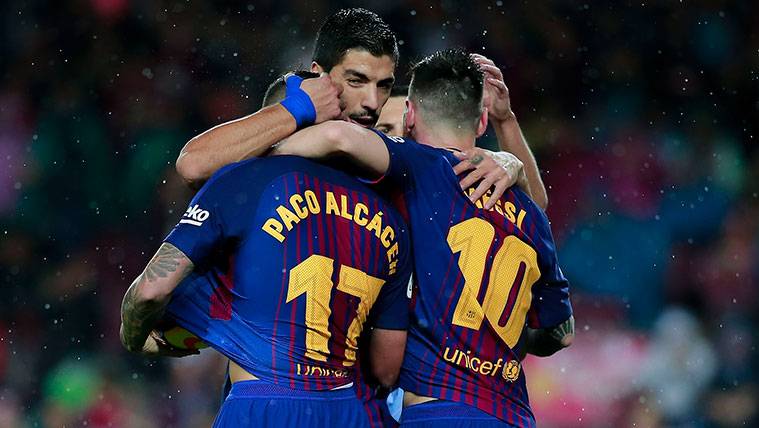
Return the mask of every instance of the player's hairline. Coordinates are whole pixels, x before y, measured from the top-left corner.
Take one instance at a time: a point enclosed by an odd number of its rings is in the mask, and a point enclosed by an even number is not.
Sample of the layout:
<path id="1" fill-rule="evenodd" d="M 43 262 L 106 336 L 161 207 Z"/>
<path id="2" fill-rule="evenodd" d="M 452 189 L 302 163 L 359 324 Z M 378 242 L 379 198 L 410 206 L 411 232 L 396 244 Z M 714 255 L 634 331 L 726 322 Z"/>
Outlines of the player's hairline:
<path id="1" fill-rule="evenodd" d="M 348 51 L 352 50 L 357 51 L 362 51 L 368 53 L 376 58 L 381 58 L 385 56 L 390 58 L 394 66 L 394 68 L 398 66 L 398 59 L 387 53 L 381 53 L 377 55 L 373 53 L 368 49 L 360 45 L 357 45 L 352 47 L 346 48 L 338 57 L 334 64 L 329 68 L 323 64 L 319 63 L 315 58 L 312 58 L 312 62 L 321 67 L 323 71 L 329 73 L 335 67 L 339 66 L 345 59 L 347 55 Z M 356 70 L 352 70 L 359 74 L 364 74 Z"/>
<path id="2" fill-rule="evenodd" d="M 456 118 L 454 117 L 442 115 L 438 112 L 434 111 L 434 107 L 427 106 L 420 102 L 420 96 L 414 91 L 411 90 L 414 89 L 414 77 L 408 85 L 408 90 L 407 99 L 414 104 L 415 108 L 420 111 L 424 120 L 444 127 L 456 133 L 459 133 L 463 130 L 460 123 L 456 122 Z M 479 114 L 481 115 L 485 108 L 484 103 L 484 94 L 480 97 L 479 104 Z M 477 118 L 473 118 L 471 125 L 473 130 L 477 130 L 477 124 L 479 120 L 479 115 Z"/>
<path id="3" fill-rule="evenodd" d="M 312 61 L 319 65 L 324 71 L 329 72 L 336 66 L 342 63 L 349 50 L 360 50 L 368 52 L 378 58 L 386 55 L 390 57 L 394 65 L 397 66 L 399 57 L 397 35 L 387 23 L 376 12 L 360 7 L 342 8 L 327 18 L 321 25 L 317 33 L 312 54 Z M 355 34 L 350 33 L 355 30 Z M 339 50 L 334 48 L 343 48 Z"/>

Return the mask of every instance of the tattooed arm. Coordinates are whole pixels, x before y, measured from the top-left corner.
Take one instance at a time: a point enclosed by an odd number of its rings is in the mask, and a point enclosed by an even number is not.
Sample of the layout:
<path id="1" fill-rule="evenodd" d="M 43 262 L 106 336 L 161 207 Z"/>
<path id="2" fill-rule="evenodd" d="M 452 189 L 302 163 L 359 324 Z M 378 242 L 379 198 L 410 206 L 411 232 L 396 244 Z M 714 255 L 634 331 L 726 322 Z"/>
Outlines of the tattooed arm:
<path id="1" fill-rule="evenodd" d="M 166 306 L 174 289 L 193 270 L 193 263 L 187 256 L 174 246 L 164 242 L 148 264 L 142 274 L 137 277 L 126 292 L 121 307 L 121 316 L 122 322 L 120 330 L 121 343 L 130 351 L 136 353 L 181 356 L 197 352 L 178 350 L 173 348 L 155 334 L 151 334 L 154 325 L 163 315 Z"/>
<path id="2" fill-rule="evenodd" d="M 530 354 L 543 357 L 551 355 L 566 347 L 570 346 L 574 338 L 574 319 L 571 315 L 566 321 L 553 328 L 547 329 L 536 329 L 526 328 L 526 352 Z"/>
<path id="3" fill-rule="evenodd" d="M 531 189 L 524 168 L 524 164 L 514 155 L 508 152 L 493 152 L 477 147 L 454 153 L 460 161 L 454 168 L 454 174 L 459 175 L 466 171 L 471 170 L 459 183 L 464 190 L 480 181 L 473 193 L 469 197 L 472 202 L 476 202 L 492 188 L 492 192 L 484 204 L 484 209 L 492 209 L 506 190 L 515 184 L 532 198 Z"/>

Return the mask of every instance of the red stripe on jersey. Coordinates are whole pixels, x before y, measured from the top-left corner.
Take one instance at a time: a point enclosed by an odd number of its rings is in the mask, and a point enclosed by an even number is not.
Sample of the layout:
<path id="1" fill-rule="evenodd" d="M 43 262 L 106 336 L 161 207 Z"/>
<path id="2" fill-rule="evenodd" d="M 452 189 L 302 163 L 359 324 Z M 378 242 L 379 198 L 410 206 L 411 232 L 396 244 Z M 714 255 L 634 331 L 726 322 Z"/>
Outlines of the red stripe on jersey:
<path id="1" fill-rule="evenodd" d="M 460 282 L 461 274 L 457 263 L 456 255 L 452 253 L 448 263 L 447 270 L 435 300 L 433 304 L 437 307 L 442 295 L 444 288 L 442 285 L 448 283 L 448 278 L 451 272 L 451 269 L 456 269 L 457 273 L 457 279 L 453 285 L 454 291 Z M 435 363 L 430 374 L 430 379 L 433 380 L 437 372 L 437 367 L 440 360 L 438 356 L 434 355 L 432 358 Z M 453 199 L 449 209 L 450 215 L 448 224 L 453 225 L 455 201 Z M 422 356 L 422 361 L 428 361 L 429 351 L 427 348 Z M 433 388 L 432 383 L 430 383 L 427 395 L 429 396 L 433 396 Z M 436 321 L 433 328 L 433 335 L 435 330 L 440 323 Z M 447 380 L 448 373 L 446 373 L 443 378 Z M 444 322 L 446 319 L 444 316 L 443 318 Z M 441 348 L 443 345 L 441 342 Z"/>
<path id="2" fill-rule="evenodd" d="M 409 223 L 409 214 L 407 205 L 405 200 L 404 193 L 400 191 L 396 191 L 391 194 L 389 198 L 391 202 L 399 212 L 404 220 Z"/>
<path id="3" fill-rule="evenodd" d="M 463 401 L 462 397 L 464 377 L 468 375 L 464 373 L 455 366 L 449 365 L 439 358 L 436 358 L 435 370 L 438 364 L 443 364 L 444 378 L 443 385 L 449 385 L 448 379 L 453 372 L 459 372 L 460 376 L 454 378 L 453 387 L 441 387 L 441 392 L 452 395 L 451 400 L 459 402 Z M 461 352 L 466 352 L 469 347 L 470 349 L 472 329 L 462 328 L 456 328 L 455 330 L 461 339 L 458 344 Z M 451 312 L 451 308 L 454 299 L 460 299 L 461 293 L 457 293 L 453 292 L 448 300 L 444 314 L 443 320 L 448 320 Z M 470 206 L 465 204 L 458 216 L 457 221 L 448 224 L 454 225 L 474 216 L 468 213 Z M 458 273 L 452 291 L 459 290 L 459 284 L 463 278 L 459 268 Z M 480 284 L 480 292 L 483 296 L 482 284 Z M 492 251 L 492 243 L 489 251 Z M 444 344 L 441 342 L 441 349 Z"/>
<path id="4" fill-rule="evenodd" d="M 370 232 L 366 228 L 362 228 L 363 242 L 363 246 L 358 248 L 362 248 L 363 250 L 362 258 L 363 262 L 369 264 L 370 252 L 371 247 L 370 246 L 371 239 Z M 371 272 L 373 276 L 377 277 L 380 273 L 379 269 L 378 264 L 375 263 Z M 365 194 L 361 194 L 361 200 L 363 204 L 369 207 L 369 197 Z"/>
<path id="5" fill-rule="evenodd" d="M 332 355 L 339 356 L 345 356 L 347 333 L 350 323 L 353 319 L 356 312 L 355 297 L 341 291 L 333 290 L 332 317 L 332 321 L 330 325 L 333 327 L 333 348 Z M 341 216 L 336 216 L 336 230 L 337 234 L 342 240 L 338 246 L 338 255 L 341 265 L 347 265 L 361 270 L 362 266 L 352 265 L 353 249 L 354 222 Z M 343 208 L 343 199 L 345 199 L 345 211 L 350 213 L 350 208 L 354 203 L 349 196 L 349 192 L 346 188 L 338 187 L 334 193 L 342 214 Z M 339 278 L 336 278 L 335 284 L 339 283 Z M 335 275 L 339 275 L 338 271 Z"/>
<path id="6" fill-rule="evenodd" d="M 516 277 L 512 285 L 508 299 L 503 311 L 499 319 L 498 324 L 500 327 L 504 327 L 514 308 L 515 303 L 520 290 L 522 287 L 522 283 L 526 270 L 526 264 L 523 262 L 520 263 Z"/>
<path id="7" fill-rule="evenodd" d="M 350 241 L 352 221 L 345 218 L 340 215 L 334 216 L 336 221 L 336 236 L 348 238 L 348 241 L 341 244 L 349 244 L 347 245 L 338 245 L 338 258 L 342 264 L 350 264 L 351 254 Z M 340 186 L 335 186 L 335 191 L 333 192 L 342 213 L 343 206 L 342 202 L 344 198 L 346 202 L 345 208 L 347 212 L 349 206 L 351 205 L 348 196 L 348 190 Z"/>
<path id="8" fill-rule="evenodd" d="M 327 257 L 334 259 L 335 255 L 335 249 L 334 245 L 335 243 L 334 216 L 326 216 L 325 219 L 326 232 L 328 243 L 327 251 L 328 249 Z M 332 191 L 333 187 L 331 184 L 325 183 L 324 188 L 325 194 Z M 326 205 L 326 196 L 325 198 L 325 207 Z M 325 209 L 325 215 L 326 213 L 326 207 Z"/>
<path id="9" fill-rule="evenodd" d="M 234 287 L 235 255 L 230 255 L 226 274 L 221 275 L 217 275 L 222 285 L 215 287 L 211 296 L 209 312 L 210 317 L 214 319 L 230 320 L 232 311 L 231 303 L 232 301 L 232 293 L 231 291 Z"/>
<path id="10" fill-rule="evenodd" d="M 373 398 L 373 392 L 370 386 L 365 381 L 360 362 L 357 359 L 356 368 L 356 375 L 354 387 L 357 397 L 361 402 L 368 419 L 370 427 L 381 426 L 381 421 L 379 417 L 379 407 Z"/>
<path id="11" fill-rule="evenodd" d="M 378 239 L 374 239 L 375 243 L 375 256 L 373 262 L 375 266 L 380 266 L 380 256 L 381 252 L 380 245 L 380 240 Z M 375 198 L 373 206 L 374 213 L 379 213 L 379 201 Z M 371 242 L 371 233 L 369 242 Z M 384 263 L 381 264 L 384 265 Z M 366 244 L 369 245 L 371 244 Z"/>
<path id="12" fill-rule="evenodd" d="M 289 355 L 294 355 L 295 343 L 296 338 L 295 331 L 297 312 L 297 301 L 293 301 L 291 304 L 291 311 L 289 321 L 290 329 L 289 333 L 290 341 L 288 349 L 289 349 Z M 288 245 L 285 243 L 283 251 L 283 272 L 285 277 L 289 278 L 290 273 L 288 267 L 286 252 Z M 295 389 L 295 375 L 294 377 L 295 369 L 292 357 L 290 360 L 290 388 Z M 284 183 L 284 194 L 289 195 L 287 176 L 283 177 Z M 297 246 L 294 250 L 297 256 L 298 252 L 298 249 Z"/>
<path id="13" fill-rule="evenodd" d="M 462 401 L 462 395 L 464 396 L 463 401 L 467 404 L 471 405 L 473 401 L 472 396 L 466 393 L 466 385 L 476 383 L 477 379 L 469 372 L 464 371 L 462 376 L 457 377 L 454 383 L 454 401 Z M 480 330 L 466 329 L 465 327 L 462 342 L 462 350 L 465 351 L 469 349 L 473 350 L 473 351 L 478 349 L 472 346 L 475 340 L 475 337 L 480 334 Z M 487 325 L 486 327 L 483 321 L 483 326 L 487 331 Z"/>
<path id="14" fill-rule="evenodd" d="M 494 360 L 497 354 L 496 351 L 496 346 L 497 340 L 492 330 L 488 329 L 484 331 L 478 332 L 478 337 L 474 349 L 478 349 L 480 353 Z M 466 388 L 466 393 L 475 399 L 472 400 L 472 405 L 476 406 L 480 406 L 479 391 L 479 385 L 477 381 L 473 381 L 468 384 Z M 493 382 L 492 378 L 483 380 L 485 385 L 492 384 Z"/>
<path id="15" fill-rule="evenodd" d="M 334 196 L 335 185 L 324 182 L 323 186 L 323 193 L 325 196 L 322 202 L 322 208 L 324 216 L 324 221 L 326 240 L 326 256 L 334 260 L 336 252 L 335 248 L 336 242 L 336 227 L 334 220 L 335 215 L 326 215 L 326 193 L 331 192 Z M 333 269 L 331 280 L 333 284 L 336 284 L 337 279 L 337 269 Z M 333 322 L 331 320 L 334 315 L 333 313 L 328 321 L 328 327 L 332 327 Z M 331 340 L 328 343 L 328 347 L 335 341 Z M 334 350 L 328 348 L 331 354 L 334 354 Z M 323 240 L 321 236 L 319 240 Z M 321 384 L 321 380 L 317 381 Z M 332 292 L 334 295 L 334 288 Z"/>
<path id="16" fill-rule="evenodd" d="M 534 242 L 538 241 L 539 242 L 541 240 L 537 240 L 535 239 L 536 231 L 535 233 L 536 227 L 536 222 L 530 222 L 529 229 L 529 236 L 530 240 Z"/>
<path id="17" fill-rule="evenodd" d="M 324 225 L 322 219 L 323 215 L 317 215 L 317 227 L 316 231 L 317 235 L 316 238 L 318 242 L 320 256 L 325 254 L 325 237 L 327 234 L 324 228 Z M 323 207 L 325 206 L 325 201 L 321 197 L 324 193 L 323 188 L 318 178 L 314 177 L 313 179 L 314 189 L 318 199 L 320 199 L 320 206 Z"/>
<path id="18" fill-rule="evenodd" d="M 314 237 L 313 232 L 313 216 L 309 215 L 307 218 L 307 253 L 310 257 L 310 255 L 314 254 L 314 239 L 319 239 Z M 308 181 L 310 177 L 304 174 L 304 188 L 308 189 L 309 187 Z M 310 188 L 313 190 L 313 187 Z"/>
<path id="19" fill-rule="evenodd" d="M 296 262 L 295 266 L 299 265 L 303 260 L 301 240 L 302 231 L 301 226 L 301 222 L 297 222 L 293 229 L 295 236 L 295 254 Z M 300 194 L 302 190 L 300 180 L 300 173 L 296 173 L 292 175 L 294 183 L 295 189 L 292 194 Z M 296 324 L 295 319 L 297 315 L 296 305 L 293 305 L 293 316 L 291 319 L 291 337 L 295 337 Z M 303 376 L 303 390 L 311 390 L 311 379 L 307 376 Z M 285 200 L 289 200 L 291 193 L 286 191 Z M 323 385 L 318 385 L 317 389 L 321 390 Z M 290 354 L 292 357 L 292 350 Z"/>
<path id="20" fill-rule="evenodd" d="M 296 334 L 295 335 L 296 328 L 297 310 L 298 306 L 297 301 L 291 301 L 290 326 L 290 338 L 289 355 L 293 357 L 294 353 Z M 295 368 L 293 363 L 293 359 L 291 357 L 290 362 L 290 374 L 291 378 L 290 383 L 290 388 L 295 390 Z M 307 384 L 307 380 L 304 378 L 304 384 Z M 309 386 L 305 385 L 306 389 Z"/>
<path id="21" fill-rule="evenodd" d="M 367 272 L 367 267 L 361 251 L 361 243 L 362 231 L 358 228 L 354 217 L 354 223 L 352 223 L 352 250 L 351 252 L 353 267 L 357 268 L 364 272 Z M 350 194 L 351 201 L 354 207 L 360 200 L 359 193 L 353 190 Z M 354 214 L 355 216 L 355 209 Z"/>

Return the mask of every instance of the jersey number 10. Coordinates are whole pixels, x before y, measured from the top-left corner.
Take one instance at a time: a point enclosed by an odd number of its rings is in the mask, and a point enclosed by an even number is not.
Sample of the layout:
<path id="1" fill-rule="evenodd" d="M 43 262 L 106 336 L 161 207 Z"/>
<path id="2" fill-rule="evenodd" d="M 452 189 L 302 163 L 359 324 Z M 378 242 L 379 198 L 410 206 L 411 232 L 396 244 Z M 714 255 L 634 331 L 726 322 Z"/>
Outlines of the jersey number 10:
<path id="1" fill-rule="evenodd" d="M 485 271 L 487 257 L 495 235 L 495 229 L 490 223 L 480 218 L 470 218 L 450 228 L 447 241 L 453 253 L 460 253 L 458 264 L 465 281 L 464 285 L 453 315 L 453 324 L 459 326 L 477 330 L 481 328 L 483 317 L 487 319 L 500 338 L 508 347 L 513 348 L 518 341 L 524 326 L 527 312 L 531 304 L 531 288 L 540 276 L 536 251 L 517 237 L 512 235 L 506 236 L 493 261 L 483 303 L 481 306 L 478 299 Z M 518 289 L 513 309 L 507 314 L 503 313 L 515 285 Z"/>
<path id="2" fill-rule="evenodd" d="M 328 324 L 331 313 L 331 299 L 333 284 L 332 278 L 334 259 L 319 255 L 312 255 L 290 270 L 286 302 L 288 303 L 305 293 L 306 350 L 306 357 L 318 361 L 326 361 L 330 354 L 328 345 L 331 335 Z M 373 305 L 385 281 L 371 276 L 357 269 L 342 264 L 340 268 L 337 289 L 360 299 L 356 314 L 348 329 L 346 340 L 344 366 L 352 366 L 356 359 L 357 340 L 369 311 Z"/>

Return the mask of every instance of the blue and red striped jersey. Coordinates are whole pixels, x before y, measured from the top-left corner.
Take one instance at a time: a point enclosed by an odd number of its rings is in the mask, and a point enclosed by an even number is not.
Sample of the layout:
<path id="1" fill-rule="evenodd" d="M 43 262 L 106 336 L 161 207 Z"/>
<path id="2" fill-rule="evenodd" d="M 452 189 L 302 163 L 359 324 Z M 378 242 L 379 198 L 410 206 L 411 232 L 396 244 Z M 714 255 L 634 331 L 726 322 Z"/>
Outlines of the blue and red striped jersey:
<path id="1" fill-rule="evenodd" d="M 462 190 L 452 168 L 458 161 L 450 151 L 419 144 L 412 140 L 386 136 L 378 132 L 390 152 L 390 167 L 379 186 L 401 190 L 411 232 L 414 259 L 415 301 L 400 381 L 402 389 L 420 395 L 469 404 L 515 426 L 532 427 L 535 423 L 530 407 L 519 355 L 520 338 L 526 323 L 535 328 L 553 327 L 568 319 L 572 312 L 569 300 L 569 285 L 560 270 L 549 223 L 545 215 L 524 192 L 515 187 L 510 188 L 491 210 L 482 209 L 484 200 L 473 203 Z"/>
<path id="2" fill-rule="evenodd" d="M 324 390 L 346 385 L 354 380 L 357 365 L 358 338 L 365 324 L 387 329 L 406 329 L 409 321 L 408 284 L 411 266 L 408 230 L 401 216 L 364 184 L 346 174 L 298 157 L 279 156 L 240 162 L 224 168 L 215 174 L 195 196 L 185 214 L 165 240 L 183 251 L 195 263 L 195 272 L 177 287 L 167 311 L 169 317 L 261 380 L 301 390 Z"/>

